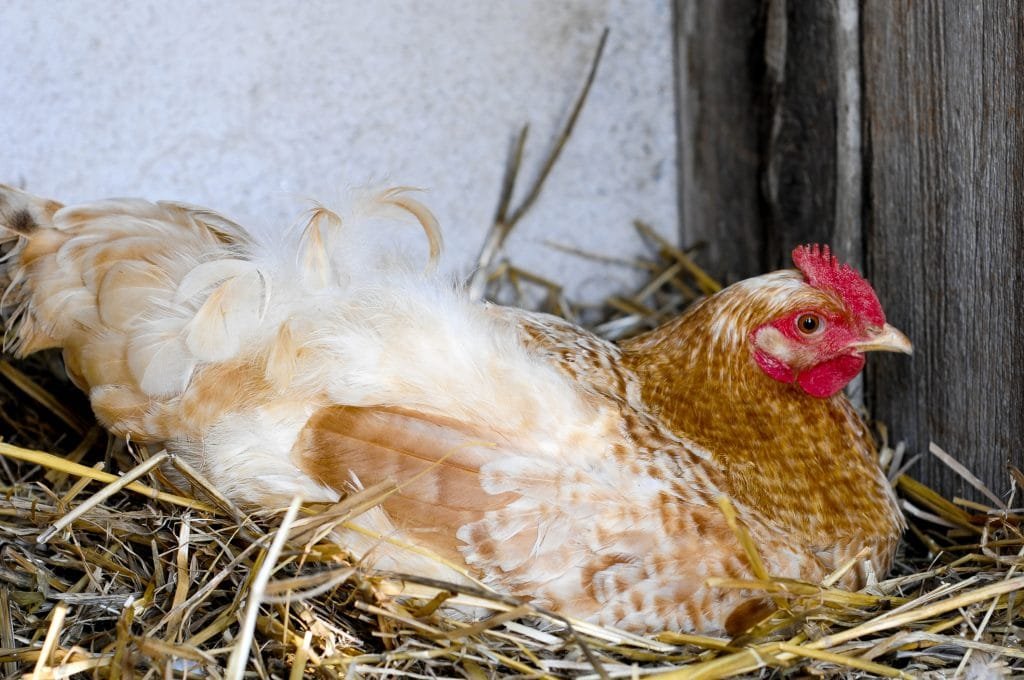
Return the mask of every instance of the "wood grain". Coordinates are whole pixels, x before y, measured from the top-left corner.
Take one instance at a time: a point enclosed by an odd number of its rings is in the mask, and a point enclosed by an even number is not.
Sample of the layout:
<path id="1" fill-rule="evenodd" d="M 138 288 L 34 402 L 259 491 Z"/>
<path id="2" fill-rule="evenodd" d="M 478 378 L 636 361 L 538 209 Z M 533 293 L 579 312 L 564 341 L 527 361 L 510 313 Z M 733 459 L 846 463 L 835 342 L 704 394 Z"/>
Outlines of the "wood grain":
<path id="1" fill-rule="evenodd" d="M 768 5 L 765 58 L 767 64 L 765 88 L 767 110 L 762 125 L 762 196 L 765 220 L 765 270 L 792 266 L 789 254 L 797 243 L 834 242 L 837 168 L 836 150 L 838 70 L 836 60 L 836 2 L 810 2 L 772 0 Z M 839 252 L 847 260 L 849 254 Z"/>
<path id="2" fill-rule="evenodd" d="M 857 79 L 859 56 L 855 25 L 844 33 L 839 8 L 852 0 L 799 1 L 791 0 L 696 2 L 680 0 L 676 3 L 680 100 L 680 138 L 682 239 L 685 245 L 701 240 L 708 244 L 701 257 L 721 280 L 730 282 L 789 265 L 789 252 L 799 243 L 828 242 L 845 261 L 860 265 L 859 146 L 859 110 Z M 853 96 L 840 86 L 848 76 L 853 78 Z"/>
<path id="3" fill-rule="evenodd" d="M 680 91 L 680 213 L 682 217 L 682 242 L 687 245 L 703 240 L 708 245 L 701 255 L 721 281 L 732 282 L 763 270 L 763 230 L 760 185 L 760 100 L 763 77 L 764 11 L 762 3 L 745 0 L 726 0 L 706 3 L 678 0 L 676 4 L 677 30 L 677 60 Z"/>
<path id="4" fill-rule="evenodd" d="M 1024 137 L 1024 5 L 1009 0 L 979 2 L 870 0 L 862 5 L 866 180 L 865 233 L 869 277 L 885 303 L 890 319 L 916 343 L 914 359 L 883 357 L 870 365 L 868 395 L 875 416 L 890 425 L 894 439 L 907 439 L 910 451 L 924 457 L 912 474 L 947 493 L 977 495 L 927 452 L 929 440 L 935 441 L 1000 493 L 1008 486 L 1005 462 L 1024 463 Z"/>

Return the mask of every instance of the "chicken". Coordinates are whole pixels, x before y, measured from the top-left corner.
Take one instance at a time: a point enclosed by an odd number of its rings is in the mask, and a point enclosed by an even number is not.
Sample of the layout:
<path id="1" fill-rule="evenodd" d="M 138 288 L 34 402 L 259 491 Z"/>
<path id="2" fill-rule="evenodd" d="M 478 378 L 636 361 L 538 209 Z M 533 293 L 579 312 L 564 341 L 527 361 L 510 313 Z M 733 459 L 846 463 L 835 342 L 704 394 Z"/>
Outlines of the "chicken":
<path id="1" fill-rule="evenodd" d="M 778 271 L 732 285 L 661 328 L 617 346 L 556 317 L 470 301 L 460 287 L 406 259 L 375 251 L 362 236 L 388 222 L 419 221 L 436 256 L 441 240 L 433 216 L 405 190 L 394 189 L 363 198 L 346 217 L 317 206 L 303 228 L 278 239 L 257 238 L 215 212 L 185 205 L 120 199 L 67 207 L 4 186 L 0 191 L 9 346 L 19 355 L 59 346 L 72 382 L 88 393 L 96 418 L 114 434 L 162 446 L 201 470 L 225 495 L 249 507 L 278 507 L 294 497 L 330 503 L 361 487 L 392 482 L 397 490 L 335 537 L 370 565 L 462 582 L 474 580 L 572 616 L 641 632 L 668 629 L 708 632 L 739 631 L 766 607 L 758 592 L 711 588 L 708 577 L 749 578 L 754 567 L 718 505 L 727 496 L 771 574 L 818 582 L 850 560 L 861 560 L 840 582 L 857 588 L 868 573 L 888 570 L 903 524 L 890 486 L 878 466 L 873 441 L 841 389 L 861 371 L 867 350 L 911 351 L 910 342 L 889 324 L 870 284 L 823 249 L 799 246 L 792 255 L 797 271 Z"/>

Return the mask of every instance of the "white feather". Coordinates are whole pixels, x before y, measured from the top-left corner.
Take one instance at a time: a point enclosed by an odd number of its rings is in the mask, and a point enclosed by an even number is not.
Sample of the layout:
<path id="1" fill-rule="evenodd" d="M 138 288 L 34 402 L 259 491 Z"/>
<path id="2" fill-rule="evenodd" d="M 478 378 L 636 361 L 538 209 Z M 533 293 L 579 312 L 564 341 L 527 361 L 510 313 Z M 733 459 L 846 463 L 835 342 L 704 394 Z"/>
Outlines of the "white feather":
<path id="1" fill-rule="evenodd" d="M 197 360 L 186 344 L 182 335 L 184 319 L 173 317 L 147 319 L 143 330 L 129 339 L 127 347 L 127 362 L 142 391 L 153 397 L 173 397 L 181 394 L 191 379 Z"/>
<path id="2" fill-rule="evenodd" d="M 212 291 L 189 322 L 185 330 L 187 347 L 196 359 L 207 362 L 225 361 L 238 355 L 244 345 L 258 329 L 264 299 L 262 277 L 258 271 L 251 272 L 225 280 Z"/>
<path id="3" fill-rule="evenodd" d="M 234 258 L 223 258 L 204 262 L 194 267 L 184 276 L 178 285 L 174 297 L 174 302 L 180 304 L 190 300 L 197 295 L 228 279 L 254 272 L 256 266 L 250 261 Z"/>

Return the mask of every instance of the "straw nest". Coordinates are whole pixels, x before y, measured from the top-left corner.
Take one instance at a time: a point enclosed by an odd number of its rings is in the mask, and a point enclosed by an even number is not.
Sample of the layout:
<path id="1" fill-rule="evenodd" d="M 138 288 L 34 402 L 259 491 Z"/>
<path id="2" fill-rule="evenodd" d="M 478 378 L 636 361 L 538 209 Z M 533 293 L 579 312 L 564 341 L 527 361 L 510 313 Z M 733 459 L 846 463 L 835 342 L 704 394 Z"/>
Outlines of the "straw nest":
<path id="1" fill-rule="evenodd" d="M 44 354 L 18 364 L 0 360 L 0 487 L 0 674 L 4 677 L 150 677 L 211 678 L 394 677 L 398 678 L 577 677 L 986 677 L 1024 677 L 1024 541 L 1017 489 L 1024 486 L 1024 473 L 1011 468 L 1009 501 L 1003 502 L 936 446 L 932 453 L 959 471 L 989 503 L 945 499 L 908 476 L 902 447 L 882 444 L 882 463 L 902 498 L 911 527 L 892 576 L 853 593 L 832 587 L 842 572 L 823 583 L 807 583 L 760 574 L 750 581 L 716 580 L 717 587 L 762 590 L 778 603 L 778 612 L 734 640 L 669 632 L 645 638 L 570 620 L 500 594 L 365 568 L 326 536 L 377 501 L 389 489 L 370 488 L 331 507 L 292 506 L 249 516 L 215 491 L 195 470 L 165 454 L 111 439 L 95 425 L 85 399 L 65 381 L 58 357 Z M 572 128 L 598 63 L 596 57 L 583 91 L 553 151 L 517 209 L 510 204 L 526 131 L 515 142 L 497 215 L 470 291 L 515 301 L 536 292 L 546 308 L 571 318 L 601 321 L 594 327 L 608 337 L 621 337 L 655 325 L 719 286 L 682 251 L 661 239 L 646 224 L 635 225 L 650 248 L 650 257 L 630 262 L 602 258 L 608 266 L 640 267 L 649 282 L 633 294 L 610 298 L 600 310 L 572 305 L 557 284 L 518 269 L 500 255 L 502 242 L 532 202 Z M 453 617 L 446 604 L 471 604 L 493 613 L 477 623 Z"/>

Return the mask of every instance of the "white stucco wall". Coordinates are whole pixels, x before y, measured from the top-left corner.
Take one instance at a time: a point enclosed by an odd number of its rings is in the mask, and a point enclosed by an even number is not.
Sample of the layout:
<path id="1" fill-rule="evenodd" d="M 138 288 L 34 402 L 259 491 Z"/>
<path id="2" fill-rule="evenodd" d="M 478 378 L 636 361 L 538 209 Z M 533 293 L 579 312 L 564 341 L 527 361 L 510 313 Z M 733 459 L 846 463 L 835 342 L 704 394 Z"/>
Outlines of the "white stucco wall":
<path id="1" fill-rule="evenodd" d="M 384 181 L 427 188 L 425 199 L 445 225 L 447 268 L 468 272 L 493 215 L 510 140 L 523 122 L 532 124 L 524 170 L 532 177 L 576 96 L 603 26 L 611 27 L 609 42 L 586 109 L 538 204 L 513 235 L 508 250 L 516 263 L 569 284 L 569 294 L 594 299 L 621 287 L 630 272 L 604 269 L 596 276 L 588 271 L 593 265 L 544 246 L 546 239 L 621 257 L 641 248 L 630 222 L 644 218 L 668 236 L 676 234 L 676 160 L 670 0 L 462 0 L 165 2 L 156 0 L 130 2 L 14 0 L 0 6 L 0 180 L 67 202 L 127 194 L 205 204 L 257 228 L 274 229 L 293 222 L 310 196 L 329 204 L 348 186 Z"/>

